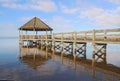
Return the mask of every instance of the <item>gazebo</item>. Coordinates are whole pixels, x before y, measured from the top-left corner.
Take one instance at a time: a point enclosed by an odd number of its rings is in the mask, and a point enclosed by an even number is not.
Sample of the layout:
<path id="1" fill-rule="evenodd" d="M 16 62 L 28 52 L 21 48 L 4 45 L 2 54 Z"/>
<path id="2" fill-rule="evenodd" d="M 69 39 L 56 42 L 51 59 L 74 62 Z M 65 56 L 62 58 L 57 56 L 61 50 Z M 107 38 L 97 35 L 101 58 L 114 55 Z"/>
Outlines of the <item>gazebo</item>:
<path id="1" fill-rule="evenodd" d="M 43 21 L 36 17 L 35 17 L 29 21 L 22 26 L 17 30 L 19 30 L 19 34 L 20 42 L 27 41 L 35 41 L 39 39 L 40 41 L 40 38 L 41 34 L 38 35 L 38 32 L 41 31 L 45 31 L 46 33 L 45 37 L 46 36 L 47 39 L 48 31 L 49 31 L 51 35 L 52 33 L 52 31 L 53 29 L 43 22 Z M 28 34 L 28 31 L 32 32 L 34 34 L 30 35 Z"/>

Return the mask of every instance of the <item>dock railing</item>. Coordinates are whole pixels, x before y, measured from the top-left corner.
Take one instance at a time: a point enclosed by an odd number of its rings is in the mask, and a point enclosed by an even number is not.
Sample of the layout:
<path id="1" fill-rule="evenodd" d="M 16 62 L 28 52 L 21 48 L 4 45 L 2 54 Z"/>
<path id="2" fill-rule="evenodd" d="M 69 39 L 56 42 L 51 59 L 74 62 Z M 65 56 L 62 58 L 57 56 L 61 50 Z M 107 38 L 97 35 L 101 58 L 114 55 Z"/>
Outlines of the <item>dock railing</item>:
<path id="1" fill-rule="evenodd" d="M 68 32 L 56 33 L 45 35 L 20 35 L 20 39 L 23 40 L 42 40 L 40 39 L 45 40 L 53 40 L 54 38 L 54 41 L 62 41 L 60 40 L 65 41 L 76 41 L 74 40 L 79 41 L 83 41 L 88 42 L 95 41 L 110 42 L 116 42 L 120 43 L 120 28 L 116 28 L 118 29 L 114 29 L 100 30 L 94 30 L 88 31 L 74 32 Z"/>

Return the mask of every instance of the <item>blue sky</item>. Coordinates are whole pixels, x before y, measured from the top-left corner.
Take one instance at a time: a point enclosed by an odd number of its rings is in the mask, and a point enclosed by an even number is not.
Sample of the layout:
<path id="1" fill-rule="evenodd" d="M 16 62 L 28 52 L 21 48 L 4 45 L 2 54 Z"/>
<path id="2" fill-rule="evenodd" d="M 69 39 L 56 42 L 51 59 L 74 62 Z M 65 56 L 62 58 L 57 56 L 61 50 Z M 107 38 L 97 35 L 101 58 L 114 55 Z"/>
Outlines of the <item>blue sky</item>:
<path id="1" fill-rule="evenodd" d="M 105 29 L 120 28 L 120 0 L 0 0 L 0 37 L 11 37 L 18 36 L 18 28 L 31 19 L 35 16 L 39 18 L 49 25 L 51 27 L 54 29 L 54 32 L 60 32 L 79 31 L 96 29 Z"/>

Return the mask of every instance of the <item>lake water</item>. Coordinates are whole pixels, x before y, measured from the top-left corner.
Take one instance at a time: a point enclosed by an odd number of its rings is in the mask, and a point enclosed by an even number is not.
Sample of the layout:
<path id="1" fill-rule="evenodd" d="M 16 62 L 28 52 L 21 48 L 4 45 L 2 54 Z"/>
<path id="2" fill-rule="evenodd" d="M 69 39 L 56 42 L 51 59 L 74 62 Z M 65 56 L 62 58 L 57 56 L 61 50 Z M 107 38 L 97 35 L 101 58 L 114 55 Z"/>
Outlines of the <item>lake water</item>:
<path id="1" fill-rule="evenodd" d="M 2 80 L 25 81 L 120 81 L 120 76 L 115 75 L 113 71 L 113 74 L 110 73 L 105 70 L 101 69 L 93 69 L 95 70 L 91 69 L 91 65 L 84 64 L 74 61 L 74 59 L 70 59 L 66 57 L 63 57 L 62 60 L 60 55 L 49 53 L 45 51 L 35 48 L 30 48 L 28 49 L 19 47 L 19 40 L 16 38 L 9 39 L 5 38 L 4 39 L 0 39 L 0 77 L 0 81 Z M 111 64 L 117 67 L 118 73 L 120 73 L 120 45 L 110 44 L 108 44 L 107 47 L 107 64 Z M 91 44 L 87 44 L 87 59 L 91 59 L 92 57 L 92 48 Z M 93 73 L 94 71 L 96 73 Z M 47 58 L 46 56 L 47 53 Z"/>

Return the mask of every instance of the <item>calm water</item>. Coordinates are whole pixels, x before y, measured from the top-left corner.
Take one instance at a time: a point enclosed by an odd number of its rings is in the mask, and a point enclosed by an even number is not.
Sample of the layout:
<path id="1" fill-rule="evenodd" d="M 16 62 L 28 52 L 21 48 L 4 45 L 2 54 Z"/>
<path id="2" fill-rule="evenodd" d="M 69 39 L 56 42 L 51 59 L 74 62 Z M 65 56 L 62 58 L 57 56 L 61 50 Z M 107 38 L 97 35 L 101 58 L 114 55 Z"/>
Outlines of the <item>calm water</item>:
<path id="1" fill-rule="evenodd" d="M 19 48 L 19 46 L 18 39 L 0 39 L 0 76 L 0 80 L 4 80 L 23 81 L 120 81 L 120 77 L 113 75 L 101 70 L 93 70 L 95 71 L 95 75 L 93 76 L 94 73 L 93 72 L 91 68 L 90 69 L 88 64 L 88 66 L 83 64 L 73 62 L 75 61 L 65 57 L 63 57 L 61 61 L 61 56 L 57 55 L 50 54 L 40 50 L 33 48 L 29 49 L 23 48 Z M 117 66 L 119 69 L 120 72 L 120 50 L 120 45 L 114 45 L 110 44 L 112 45 L 107 45 L 107 64 L 111 64 Z M 87 47 L 87 58 L 90 59 L 91 59 L 92 53 L 92 49 L 90 44 L 88 44 Z M 47 58 L 46 56 L 47 53 Z M 21 55 L 21 59 L 20 57 Z"/>

